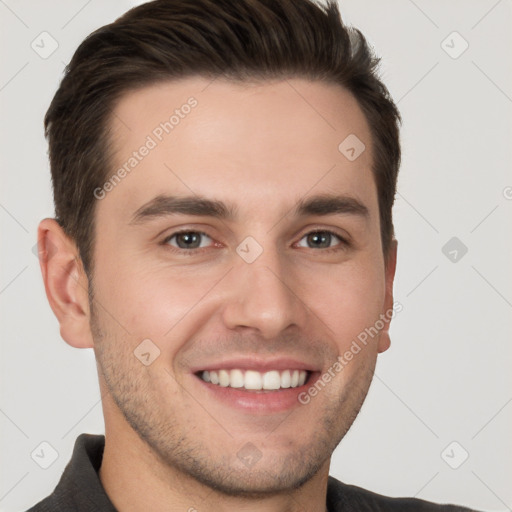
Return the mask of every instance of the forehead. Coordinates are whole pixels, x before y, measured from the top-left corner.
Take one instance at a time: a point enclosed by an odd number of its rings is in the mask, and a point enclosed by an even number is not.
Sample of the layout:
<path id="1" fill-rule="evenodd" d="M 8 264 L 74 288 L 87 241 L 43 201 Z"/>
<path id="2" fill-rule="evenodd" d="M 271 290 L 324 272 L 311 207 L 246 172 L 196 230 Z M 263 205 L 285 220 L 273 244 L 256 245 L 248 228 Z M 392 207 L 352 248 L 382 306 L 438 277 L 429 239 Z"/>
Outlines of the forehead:
<path id="1" fill-rule="evenodd" d="M 367 122 L 355 98 L 338 85 L 294 79 L 257 83 L 241 83 L 218 79 L 212 81 L 199 77 L 182 80 L 160 83 L 127 93 L 116 105 L 111 121 L 113 168 L 110 175 L 122 174 L 99 207 L 107 208 L 116 203 L 116 210 L 123 209 L 127 215 L 158 194 L 195 194 L 233 201 L 242 200 L 248 205 L 264 200 L 277 209 L 278 204 L 302 197 L 309 192 L 349 193 L 370 204 L 376 200 L 372 168 L 372 147 Z"/>

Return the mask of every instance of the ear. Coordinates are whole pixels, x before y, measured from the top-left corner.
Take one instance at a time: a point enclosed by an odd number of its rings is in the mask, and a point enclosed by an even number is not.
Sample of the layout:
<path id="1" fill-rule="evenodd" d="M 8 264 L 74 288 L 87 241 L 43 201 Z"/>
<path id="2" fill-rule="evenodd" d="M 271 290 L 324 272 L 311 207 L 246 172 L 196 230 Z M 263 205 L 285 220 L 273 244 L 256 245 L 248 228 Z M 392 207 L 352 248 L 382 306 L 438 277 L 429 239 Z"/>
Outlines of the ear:
<path id="1" fill-rule="evenodd" d="M 393 284 L 396 270 L 397 252 L 397 239 L 392 239 L 385 261 L 385 291 L 384 310 L 383 312 L 386 317 L 385 327 L 381 331 L 378 344 L 378 352 L 381 353 L 387 350 L 390 346 L 391 340 L 390 342 L 389 330 L 391 318 L 389 318 L 389 312 L 393 310 L 394 299 L 393 298 Z"/>
<path id="2" fill-rule="evenodd" d="M 48 218 L 41 221 L 38 228 L 38 249 L 40 265 L 46 293 L 50 305 L 60 325 L 60 333 L 62 337 L 69 345 L 79 348 L 93 348 L 93 342 L 89 321 L 90 316 L 88 295 L 89 291 L 89 284 L 75 243 L 67 236 L 55 219 Z"/>

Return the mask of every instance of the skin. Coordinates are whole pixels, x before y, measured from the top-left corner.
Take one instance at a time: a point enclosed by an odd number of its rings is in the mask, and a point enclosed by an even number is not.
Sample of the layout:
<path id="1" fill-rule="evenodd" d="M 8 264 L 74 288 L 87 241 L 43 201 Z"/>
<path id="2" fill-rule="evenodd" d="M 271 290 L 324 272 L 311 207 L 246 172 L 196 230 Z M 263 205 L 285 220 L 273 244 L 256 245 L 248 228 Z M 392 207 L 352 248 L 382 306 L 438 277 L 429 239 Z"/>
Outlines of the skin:
<path id="1" fill-rule="evenodd" d="M 266 358 L 286 356 L 309 362 L 323 374 L 362 332 L 393 306 L 392 288 L 396 258 L 396 241 L 385 258 L 382 250 L 377 195 L 372 169 L 372 147 L 368 125 L 354 97 L 339 86 L 297 79 L 251 84 L 195 77 L 128 92 L 117 105 L 111 124 L 115 166 L 121 166 L 157 126 L 192 96 L 199 102 L 138 166 L 97 204 L 93 280 L 88 283 L 75 246 L 52 218 L 40 222 L 41 266 L 49 303 L 58 319 L 63 340 L 75 347 L 95 349 L 105 421 L 106 445 L 99 478 L 118 511 L 167 510 L 324 511 L 330 456 L 356 417 L 370 385 L 378 353 L 389 348 L 388 325 L 306 405 L 298 404 L 283 412 L 245 411 L 212 397 L 191 370 L 214 360 L 239 356 Z M 233 218 L 172 214 L 132 224 L 134 213 L 158 194 L 178 196 L 196 195 L 234 205 Z M 294 215 L 297 201 L 318 194 L 342 194 L 363 203 L 369 214 Z M 162 242 L 179 229 L 207 233 L 196 253 Z M 337 147 L 350 134 L 356 134 L 367 149 L 351 163 Z M 146 367 L 132 353 L 145 338 L 158 346 L 161 355 Z M 237 246 L 250 235 L 264 250 L 250 265 L 236 253 Z M 333 236 L 326 246 L 316 247 L 307 236 L 312 230 L 331 231 L 348 240 L 348 244 Z M 255 445 L 262 457 L 248 468 L 236 454 L 247 443 Z M 52 258 L 45 256 L 48 247 L 52 247 Z"/>

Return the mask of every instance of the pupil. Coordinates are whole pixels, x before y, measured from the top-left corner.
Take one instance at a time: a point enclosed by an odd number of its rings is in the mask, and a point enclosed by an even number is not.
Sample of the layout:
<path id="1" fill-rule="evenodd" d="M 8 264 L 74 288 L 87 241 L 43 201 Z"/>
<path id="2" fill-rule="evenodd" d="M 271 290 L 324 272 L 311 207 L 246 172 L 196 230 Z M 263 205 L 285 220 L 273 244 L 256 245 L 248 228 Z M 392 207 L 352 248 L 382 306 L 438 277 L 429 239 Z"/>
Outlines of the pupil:
<path id="1" fill-rule="evenodd" d="M 313 233 L 308 236 L 308 243 L 309 243 L 318 248 L 318 247 L 325 248 L 330 246 L 331 239 L 331 235 L 329 233 L 321 232 L 316 232 L 318 233 Z"/>
<path id="2" fill-rule="evenodd" d="M 199 233 L 182 233 L 177 236 L 177 243 L 180 248 L 196 248 L 200 245 L 199 240 Z"/>

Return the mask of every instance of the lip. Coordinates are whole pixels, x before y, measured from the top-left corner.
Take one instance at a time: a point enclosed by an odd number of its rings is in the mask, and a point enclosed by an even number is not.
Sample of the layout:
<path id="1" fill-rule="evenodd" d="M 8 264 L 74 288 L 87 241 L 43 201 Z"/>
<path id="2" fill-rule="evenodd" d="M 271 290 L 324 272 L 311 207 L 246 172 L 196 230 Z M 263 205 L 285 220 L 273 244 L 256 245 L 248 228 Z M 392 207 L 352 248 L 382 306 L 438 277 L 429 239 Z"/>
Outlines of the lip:
<path id="1" fill-rule="evenodd" d="M 241 388 L 222 387 L 218 385 L 203 381 L 198 372 L 192 375 L 193 378 L 196 383 L 206 395 L 209 402 L 213 400 L 238 411 L 254 415 L 268 415 L 286 412 L 298 407 L 304 407 L 299 400 L 299 395 L 312 386 L 321 375 L 320 371 L 309 372 L 306 382 L 301 386 L 294 388 L 288 388 L 277 390 L 254 390 L 248 391 Z"/>
<path id="2" fill-rule="evenodd" d="M 191 372 L 195 374 L 202 371 L 208 371 L 224 369 L 228 370 L 237 369 L 258 371 L 262 373 L 273 370 L 283 371 L 288 369 L 291 370 L 305 370 L 314 373 L 320 369 L 309 363 L 293 358 L 286 357 L 272 358 L 244 357 L 242 358 L 232 358 L 208 363 L 204 365 L 191 368 Z"/>

